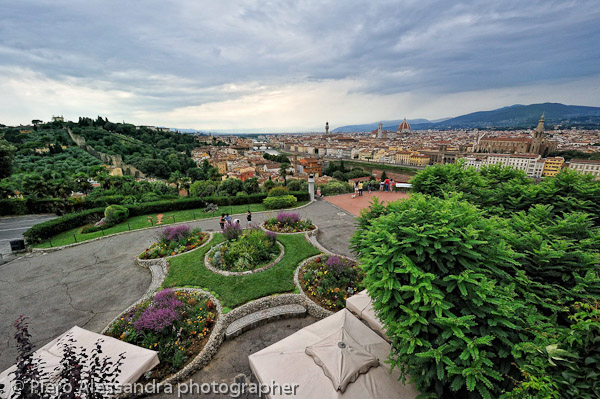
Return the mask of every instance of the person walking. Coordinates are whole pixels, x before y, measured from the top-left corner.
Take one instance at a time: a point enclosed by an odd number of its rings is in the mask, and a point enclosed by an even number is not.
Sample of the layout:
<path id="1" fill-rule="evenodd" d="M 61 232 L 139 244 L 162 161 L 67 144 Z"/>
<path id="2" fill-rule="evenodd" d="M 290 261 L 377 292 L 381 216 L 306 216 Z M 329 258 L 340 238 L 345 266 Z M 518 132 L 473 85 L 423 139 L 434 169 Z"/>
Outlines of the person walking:
<path id="1" fill-rule="evenodd" d="M 363 194 L 363 184 L 364 183 L 360 182 L 358 183 L 359 195 L 360 196 L 364 195 Z"/>
<path id="2" fill-rule="evenodd" d="M 220 226 L 221 230 L 223 230 L 225 225 L 225 214 L 222 213 L 220 218 L 219 221 Z"/>
<path id="3" fill-rule="evenodd" d="M 390 191 L 393 192 L 394 190 L 395 184 L 393 179 L 391 179 L 390 182 Z"/>
<path id="4" fill-rule="evenodd" d="M 355 193 L 353 197 L 354 198 L 358 197 L 359 190 L 358 185 L 358 184 L 356 181 L 355 185 L 354 190 Z"/>
<path id="5" fill-rule="evenodd" d="M 390 181 L 389 179 L 385 179 L 384 185 L 385 187 L 385 191 L 387 192 L 389 191 L 389 187 Z"/>
<path id="6" fill-rule="evenodd" d="M 231 217 L 228 213 L 227 215 L 226 213 L 225 218 L 226 223 L 231 223 Z"/>
<path id="7" fill-rule="evenodd" d="M 371 194 L 372 184 L 371 186 L 371 181 L 369 181 L 367 185 L 368 193 Z"/>
<path id="8" fill-rule="evenodd" d="M 250 228 L 252 223 L 252 215 L 250 210 L 248 210 L 247 213 L 247 227 Z"/>
<path id="9" fill-rule="evenodd" d="M 382 180 L 380 180 L 380 186 L 379 191 L 382 192 L 383 192 L 384 186 L 384 181 Z"/>

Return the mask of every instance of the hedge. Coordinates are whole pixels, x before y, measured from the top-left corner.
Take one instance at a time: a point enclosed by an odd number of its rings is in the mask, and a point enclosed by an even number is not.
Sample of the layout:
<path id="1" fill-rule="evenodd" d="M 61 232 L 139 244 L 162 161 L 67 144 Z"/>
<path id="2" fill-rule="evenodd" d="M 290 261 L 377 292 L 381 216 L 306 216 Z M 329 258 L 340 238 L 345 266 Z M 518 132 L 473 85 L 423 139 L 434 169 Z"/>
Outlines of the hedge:
<path id="1" fill-rule="evenodd" d="M 96 221 L 104 215 L 104 208 L 94 208 L 78 212 L 65 215 L 33 226 L 25 232 L 23 234 L 28 244 L 38 243 L 45 239 L 47 239 L 65 231 Z"/>
<path id="2" fill-rule="evenodd" d="M 288 208 L 294 206 L 297 202 L 297 198 L 292 195 L 285 195 L 283 196 L 278 196 L 265 198 L 263 202 L 267 209 L 279 209 Z"/>
<path id="3" fill-rule="evenodd" d="M 3 199 L 0 200 L 0 215 L 4 216 L 9 215 L 19 215 L 45 213 L 55 213 L 59 215 L 81 210 L 101 207 L 105 207 L 112 204 L 121 204 L 125 197 L 120 195 L 100 197 L 90 200 L 83 200 L 72 198 L 31 198 L 23 199 L 19 198 Z"/>
<path id="4" fill-rule="evenodd" d="M 265 193 L 261 193 L 237 197 L 229 197 L 215 196 L 202 198 L 194 197 L 190 197 L 178 200 L 166 200 L 137 204 L 124 205 L 129 211 L 129 217 L 162 212 L 184 210 L 198 208 L 203 208 L 209 203 L 213 203 L 219 206 L 239 205 L 255 203 L 262 203 L 267 196 Z M 24 235 L 28 244 L 35 244 L 68 230 L 94 222 L 101 218 L 104 214 L 105 207 L 97 207 L 73 213 L 70 213 L 55 219 L 35 225 L 25 232 Z M 306 192 L 293 192 L 292 194 L 300 201 L 304 201 L 309 200 L 309 194 Z M 22 206 L 22 203 L 12 200 L 11 206 Z M 26 200 L 19 200 L 23 202 Z"/>

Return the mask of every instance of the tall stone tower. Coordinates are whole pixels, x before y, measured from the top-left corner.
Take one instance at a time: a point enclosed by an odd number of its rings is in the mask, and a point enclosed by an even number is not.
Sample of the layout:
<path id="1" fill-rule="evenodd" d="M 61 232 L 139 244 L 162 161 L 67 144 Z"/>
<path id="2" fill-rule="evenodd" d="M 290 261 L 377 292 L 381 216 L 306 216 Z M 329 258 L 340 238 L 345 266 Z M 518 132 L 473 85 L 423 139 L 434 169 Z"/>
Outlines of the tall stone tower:
<path id="1" fill-rule="evenodd" d="M 325 129 L 325 135 L 328 135 L 329 133 L 329 124 L 330 123 L 326 122 Z"/>
<path id="2" fill-rule="evenodd" d="M 384 138 L 383 133 L 383 125 L 381 121 L 378 126 L 377 133 L 377 138 L 380 139 Z"/>
<path id="3" fill-rule="evenodd" d="M 542 146 L 544 142 L 545 130 L 544 124 L 545 120 L 545 114 L 543 113 L 540 119 L 536 128 L 533 133 L 533 138 L 530 150 L 530 153 L 540 154 Z"/>

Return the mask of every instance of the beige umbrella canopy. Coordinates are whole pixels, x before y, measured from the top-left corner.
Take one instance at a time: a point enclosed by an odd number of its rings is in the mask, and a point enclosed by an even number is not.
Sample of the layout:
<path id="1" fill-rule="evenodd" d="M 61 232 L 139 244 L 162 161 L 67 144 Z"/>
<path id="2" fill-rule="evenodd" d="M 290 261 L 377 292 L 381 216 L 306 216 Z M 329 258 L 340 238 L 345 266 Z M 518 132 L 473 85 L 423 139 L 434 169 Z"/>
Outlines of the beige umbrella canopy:
<path id="1" fill-rule="evenodd" d="M 72 345 L 77 351 L 82 348 L 87 349 L 88 355 L 95 347 L 97 341 L 102 338 L 102 357 L 109 357 L 113 362 L 117 362 L 120 354 L 123 353 L 125 357 L 115 382 L 116 385 L 130 384 L 136 381 L 146 372 L 158 365 L 159 361 L 157 352 L 127 343 L 114 338 L 95 333 L 76 326 L 35 352 L 35 357 L 39 358 L 44 362 L 43 370 L 48 373 L 48 378 L 51 382 L 57 377 L 59 371 L 55 369 L 60 365 L 63 352 L 61 343 L 69 337 L 73 340 Z M 17 368 L 13 366 L 0 374 L 0 384 L 5 384 L 6 387 L 11 387 L 14 379 L 12 372 Z M 10 397 L 10 391 L 5 388 L 5 394 L 0 394 L 0 398 Z"/>
<path id="2" fill-rule="evenodd" d="M 389 366 L 385 361 L 392 349 L 388 343 L 348 311 L 344 309 L 318 322 L 306 327 L 286 338 L 256 353 L 249 356 L 250 366 L 259 383 L 264 384 L 297 385 L 294 398 L 323 398 L 360 398 L 413 399 L 419 394 L 413 384 L 404 385 L 399 380 L 399 372 L 395 369 L 391 374 Z M 280 390 L 273 390 L 268 398 L 288 398 L 291 396 Z"/>
<path id="3" fill-rule="evenodd" d="M 366 290 L 364 290 L 350 297 L 346 301 L 346 307 L 361 319 L 368 323 L 369 326 L 389 342 L 390 341 L 387 337 L 385 332 L 384 325 L 376 315 L 373 306 L 373 302 Z"/>

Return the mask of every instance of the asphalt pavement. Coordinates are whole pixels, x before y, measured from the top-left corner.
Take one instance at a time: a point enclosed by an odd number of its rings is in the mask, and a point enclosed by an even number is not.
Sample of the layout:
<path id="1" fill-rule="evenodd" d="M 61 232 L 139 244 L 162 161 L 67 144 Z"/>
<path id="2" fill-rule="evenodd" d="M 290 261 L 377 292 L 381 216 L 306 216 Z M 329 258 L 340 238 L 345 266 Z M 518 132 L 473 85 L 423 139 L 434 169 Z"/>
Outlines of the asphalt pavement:
<path id="1" fill-rule="evenodd" d="M 22 234 L 27 230 L 34 225 L 58 217 L 53 214 L 41 214 L 39 215 L 26 215 L 22 216 L 0 217 L 0 254 L 6 259 L 11 254 L 10 241 L 23 238 Z"/>

